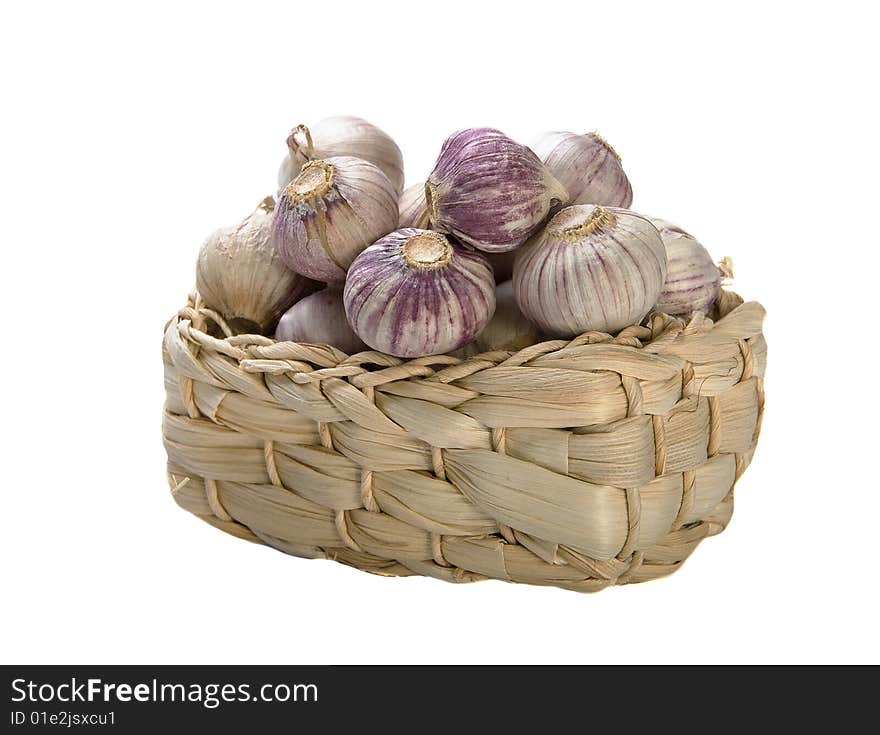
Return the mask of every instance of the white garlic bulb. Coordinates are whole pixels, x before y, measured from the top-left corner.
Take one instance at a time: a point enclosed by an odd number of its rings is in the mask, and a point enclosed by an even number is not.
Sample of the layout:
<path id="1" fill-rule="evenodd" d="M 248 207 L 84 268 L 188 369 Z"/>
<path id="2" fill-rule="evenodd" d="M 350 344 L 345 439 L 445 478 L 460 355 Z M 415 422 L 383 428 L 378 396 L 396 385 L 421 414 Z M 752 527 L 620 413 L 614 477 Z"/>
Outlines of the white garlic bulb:
<path id="1" fill-rule="evenodd" d="M 570 204 L 595 204 L 627 208 L 631 205 L 633 196 L 631 185 L 622 167 L 620 157 L 611 145 L 595 132 L 582 135 L 568 132 L 558 131 L 543 134 L 531 147 L 552 173 L 568 191 Z"/>
<path id="2" fill-rule="evenodd" d="M 317 285 L 287 267 L 271 243 L 271 229 L 274 200 L 267 196 L 255 210 L 238 225 L 217 230 L 206 239 L 199 253 L 196 270 L 197 290 L 207 306 L 222 315 L 235 332 L 268 333 L 283 312 L 303 296 L 315 289 Z"/>
<path id="3" fill-rule="evenodd" d="M 282 162 L 278 175 L 279 192 L 296 177 L 305 163 L 310 160 L 341 156 L 351 156 L 363 159 L 377 166 L 388 178 L 398 196 L 403 192 L 404 176 L 402 154 L 394 140 L 378 127 L 360 118 L 352 116 L 335 116 L 322 120 L 312 128 L 300 124 L 292 130 L 287 140 L 288 154 Z"/>
<path id="4" fill-rule="evenodd" d="M 664 286 L 657 300 L 654 310 L 685 319 L 695 312 L 708 314 L 712 311 L 721 284 L 721 273 L 708 252 L 695 238 L 682 229 L 662 219 L 650 218 L 660 233 L 666 249 L 667 261 L 667 274 Z"/>
<path id="5" fill-rule="evenodd" d="M 405 189 L 399 200 L 399 218 L 398 227 L 403 228 L 407 227 L 422 228 L 428 224 L 428 214 L 424 181 Z"/>
<path id="6" fill-rule="evenodd" d="M 310 278 L 326 282 L 344 282 L 347 269 L 357 255 L 369 245 L 397 226 L 398 212 L 397 197 L 391 184 L 379 168 L 362 159 L 344 156 L 306 162 L 296 178 L 285 187 L 277 205 L 273 225 L 273 240 L 283 260 L 289 267 Z"/>
<path id="7" fill-rule="evenodd" d="M 479 351 L 505 350 L 516 351 L 540 341 L 541 333 L 537 326 L 524 316 L 515 300 L 512 281 L 506 281 L 496 287 L 496 307 L 493 317 L 478 336 L 476 342 Z"/>
<path id="8" fill-rule="evenodd" d="M 655 304 L 666 277 L 666 253 L 660 234 L 648 218 L 626 210 L 592 205 L 575 205 L 564 208 L 553 217 L 541 232 L 532 237 L 519 251 L 514 266 L 513 289 L 522 312 L 545 332 L 556 336 L 569 337 L 592 330 L 612 333 L 642 320 Z"/>

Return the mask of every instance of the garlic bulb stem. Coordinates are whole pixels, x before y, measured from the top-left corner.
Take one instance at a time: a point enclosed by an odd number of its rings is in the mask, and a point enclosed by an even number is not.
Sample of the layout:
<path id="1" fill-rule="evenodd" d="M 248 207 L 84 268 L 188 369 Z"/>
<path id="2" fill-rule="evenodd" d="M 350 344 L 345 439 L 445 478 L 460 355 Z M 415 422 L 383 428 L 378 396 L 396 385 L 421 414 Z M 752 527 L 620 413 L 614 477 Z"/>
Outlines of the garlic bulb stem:
<path id="1" fill-rule="evenodd" d="M 733 263 L 732 259 L 727 255 L 720 260 L 717 265 L 721 275 L 722 279 L 734 279 Z"/>
<path id="2" fill-rule="evenodd" d="M 577 224 L 550 231 L 550 235 L 566 242 L 574 243 L 583 238 L 598 230 L 607 229 L 614 225 L 615 221 L 613 214 L 603 207 L 597 205 L 584 220 Z"/>
<path id="3" fill-rule="evenodd" d="M 431 231 L 424 231 L 407 239 L 402 246 L 402 250 L 406 264 L 410 267 L 420 270 L 429 270 L 439 268 L 449 263 L 453 254 L 453 250 L 448 240 L 438 233 Z"/>
<path id="4" fill-rule="evenodd" d="M 298 177 L 288 184 L 286 191 L 293 201 L 301 201 L 322 196 L 332 188 L 335 180 L 335 167 L 327 161 L 317 160 L 319 161 L 310 161 L 304 165 Z"/>
<path id="5" fill-rule="evenodd" d="M 297 139 L 299 135 L 303 136 L 305 148 L 304 154 L 307 159 L 311 159 L 314 151 L 314 146 L 310 130 L 306 125 L 300 124 L 292 129 L 287 141 L 287 145 L 291 155 L 296 156 L 299 152 L 302 146 Z"/>
<path id="6" fill-rule="evenodd" d="M 616 158 L 618 162 L 622 163 L 622 159 L 620 154 L 618 152 L 597 130 L 593 130 L 591 134 L 596 140 Z"/>
<path id="7" fill-rule="evenodd" d="M 439 204 L 436 185 L 429 181 L 425 181 L 425 194 L 426 210 L 428 222 L 436 226 L 440 222 L 439 208 Z"/>

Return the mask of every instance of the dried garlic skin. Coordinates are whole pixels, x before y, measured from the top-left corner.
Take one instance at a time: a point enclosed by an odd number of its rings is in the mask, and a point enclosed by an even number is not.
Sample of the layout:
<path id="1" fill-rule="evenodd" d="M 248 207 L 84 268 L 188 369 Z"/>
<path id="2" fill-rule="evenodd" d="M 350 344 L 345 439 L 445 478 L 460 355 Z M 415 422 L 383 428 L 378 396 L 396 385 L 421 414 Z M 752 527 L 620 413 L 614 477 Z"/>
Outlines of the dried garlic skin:
<path id="1" fill-rule="evenodd" d="M 484 252 L 499 252 L 511 250 L 521 245 L 544 220 L 554 205 L 567 203 L 568 195 L 564 188 L 531 150 L 493 128 L 471 128 L 454 133 L 444 143 L 434 169 L 426 183 L 425 188 L 431 227 L 450 234 Z"/>
<path id="2" fill-rule="evenodd" d="M 403 191 L 404 179 L 403 157 L 400 149 L 391 137 L 375 125 L 355 116 L 334 116 L 322 120 L 311 129 L 301 124 L 293 129 L 287 139 L 288 152 L 279 169 L 278 178 L 279 192 L 298 175 L 303 165 L 309 160 L 343 156 L 357 157 L 372 163 L 382 170 L 391 182 L 397 196 Z"/>
<path id="3" fill-rule="evenodd" d="M 490 320 L 495 308 L 494 279 L 490 265 L 481 253 L 453 244 L 441 233 L 413 228 L 405 228 L 386 235 L 361 253 L 350 268 L 344 291 L 345 308 L 349 323 L 360 338 L 372 348 L 398 357 L 411 358 L 451 352 L 471 342 Z"/>
<path id="4" fill-rule="evenodd" d="M 207 306 L 220 314 L 235 332 L 269 333 L 282 313 L 305 295 L 317 288 L 317 284 L 288 268 L 278 254 L 271 241 L 274 200 L 268 196 L 255 210 L 238 225 L 217 230 L 206 239 L 199 252 L 196 270 L 197 290 Z"/>
<path id="5" fill-rule="evenodd" d="M 569 204 L 596 204 L 614 207 L 629 208 L 632 203 L 633 195 L 631 185 L 622 167 L 620 156 L 597 132 L 583 135 L 561 131 L 547 132 L 539 138 L 530 146 L 569 193 Z"/>
<path id="6" fill-rule="evenodd" d="M 315 344 L 327 344 L 349 355 L 365 350 L 366 346 L 353 331 L 347 322 L 341 288 L 332 286 L 305 297 L 292 306 L 280 319 L 275 334 L 275 340 Z"/>
<path id="7" fill-rule="evenodd" d="M 679 227 L 659 218 L 651 218 L 652 222 L 658 230 L 666 248 L 667 262 L 667 274 L 663 289 L 658 297 L 655 310 L 677 317 L 688 318 L 694 313 L 710 314 L 714 307 L 721 283 L 721 273 L 704 246 L 691 235 Z"/>
<path id="8" fill-rule="evenodd" d="M 492 318 L 477 338 L 476 343 L 480 351 L 506 350 L 517 351 L 540 341 L 541 335 L 540 329 L 522 313 L 515 299 L 512 281 L 507 281 L 496 287 L 496 309 Z"/>
<path id="9" fill-rule="evenodd" d="M 405 189 L 399 200 L 399 219 L 398 228 L 413 227 L 424 228 L 427 224 L 428 218 L 427 203 L 425 197 L 425 185 L 423 181 Z"/>
<path id="10" fill-rule="evenodd" d="M 560 211 L 518 252 L 514 267 L 513 286 L 517 301 L 524 314 L 546 333 L 560 337 L 572 337 L 591 330 L 612 333 L 642 320 L 654 306 L 666 278 L 666 253 L 660 234 L 649 219 L 627 210 L 590 205 L 572 205 Z"/>
<path id="11" fill-rule="evenodd" d="M 377 239 L 397 226 L 398 214 L 397 196 L 390 182 L 379 168 L 362 159 L 345 156 L 310 161 L 304 165 L 298 176 L 285 187 L 278 202 L 272 229 L 273 241 L 281 257 L 290 268 L 310 278 L 330 283 L 344 281 L 348 267 L 359 253 Z"/>

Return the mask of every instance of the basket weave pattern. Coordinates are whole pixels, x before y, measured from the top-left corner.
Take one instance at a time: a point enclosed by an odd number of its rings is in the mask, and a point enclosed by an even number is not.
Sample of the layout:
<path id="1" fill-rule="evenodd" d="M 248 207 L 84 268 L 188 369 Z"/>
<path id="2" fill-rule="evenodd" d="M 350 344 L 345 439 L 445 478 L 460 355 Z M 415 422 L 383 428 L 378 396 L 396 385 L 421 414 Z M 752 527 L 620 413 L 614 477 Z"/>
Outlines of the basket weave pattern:
<path id="1" fill-rule="evenodd" d="M 764 312 L 760 305 L 722 291 L 713 320 L 696 318 L 688 322 L 655 314 L 647 326 L 630 326 L 616 335 L 592 332 L 570 340 L 543 341 L 518 352 L 490 352 L 466 360 L 441 355 L 406 361 L 373 351 L 349 357 L 327 346 L 289 343 L 252 335 L 232 336 L 222 319 L 194 296 L 166 328 L 163 351 L 167 397 L 163 425 L 170 487 L 178 505 L 232 535 L 303 557 L 331 559 L 382 575 L 425 575 L 458 582 L 491 578 L 592 592 L 614 584 L 646 581 L 674 572 L 703 539 L 724 530 L 733 510 L 733 486 L 751 461 L 762 423 L 766 345 L 761 330 Z"/>

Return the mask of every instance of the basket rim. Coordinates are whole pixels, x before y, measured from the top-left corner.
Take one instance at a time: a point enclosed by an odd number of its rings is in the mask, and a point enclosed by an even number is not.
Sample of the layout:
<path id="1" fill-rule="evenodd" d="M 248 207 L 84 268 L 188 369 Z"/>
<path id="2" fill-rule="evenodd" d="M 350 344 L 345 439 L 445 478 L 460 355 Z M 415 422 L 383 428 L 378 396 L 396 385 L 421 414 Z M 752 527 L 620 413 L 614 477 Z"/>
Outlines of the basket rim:
<path id="1" fill-rule="evenodd" d="M 414 378 L 455 379 L 459 375 L 469 375 L 488 367 L 526 365 L 539 357 L 586 345 L 615 345 L 660 354 L 662 350 L 657 348 L 671 343 L 682 337 L 705 335 L 721 327 L 731 327 L 731 337 L 746 339 L 760 334 L 766 311 L 758 301 L 745 301 L 735 292 L 722 288 L 711 318 L 697 311 L 688 320 L 653 311 L 641 324 L 630 325 L 614 333 L 588 331 L 569 339 L 544 339 L 518 350 L 496 350 L 461 356 L 446 353 L 412 358 L 400 358 L 375 350 L 366 350 L 350 355 L 328 344 L 282 341 L 261 334 L 234 334 L 220 314 L 206 306 L 197 291 L 189 293 L 187 303 L 165 325 L 166 338 L 174 326 L 188 342 L 201 349 L 209 349 L 238 361 L 245 372 L 266 373 L 296 373 L 317 372 L 316 378 L 333 377 L 351 378 L 388 371 L 407 374 L 395 375 L 394 379 Z M 358 387 L 365 387 L 371 381 L 351 380 Z M 744 330 L 734 323 L 739 316 L 743 316 Z M 224 336 L 219 338 L 209 332 L 217 330 Z M 210 330 L 209 323 L 215 324 L 215 330 Z"/>

